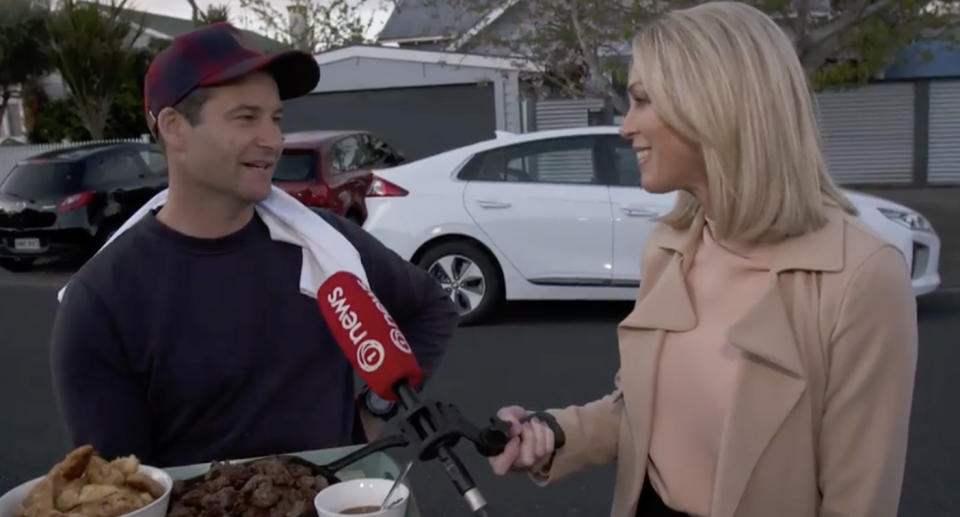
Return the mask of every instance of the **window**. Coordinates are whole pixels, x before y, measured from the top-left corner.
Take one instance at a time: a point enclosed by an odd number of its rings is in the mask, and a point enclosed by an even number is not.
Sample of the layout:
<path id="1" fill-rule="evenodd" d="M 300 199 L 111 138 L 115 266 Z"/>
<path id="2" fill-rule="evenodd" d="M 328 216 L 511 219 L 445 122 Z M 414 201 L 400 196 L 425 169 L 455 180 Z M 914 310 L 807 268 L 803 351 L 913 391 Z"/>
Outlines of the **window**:
<path id="1" fill-rule="evenodd" d="M 284 152 L 277 164 L 273 178 L 276 181 L 307 181 L 315 178 L 315 157 L 313 153 L 307 152 L 302 152 L 296 153 Z"/>
<path id="2" fill-rule="evenodd" d="M 641 187 L 641 174 L 636 154 L 632 147 L 630 142 L 618 137 L 604 137 L 605 146 L 612 154 L 612 162 L 609 174 L 605 173 L 604 177 L 609 178 L 609 183 L 616 186 Z"/>
<path id="3" fill-rule="evenodd" d="M 94 189 L 107 188 L 123 183 L 129 183 L 135 180 L 144 173 L 142 165 L 133 152 L 122 152 L 99 157 L 88 163 L 87 173 L 85 179 L 87 186 Z"/>
<path id="4" fill-rule="evenodd" d="M 143 150 L 138 153 L 145 164 L 150 174 L 157 176 L 167 176 L 167 168 L 165 158 L 163 154 L 157 151 L 147 150 Z"/>
<path id="5" fill-rule="evenodd" d="M 363 147 L 361 145 L 360 135 L 352 135 L 339 140 L 333 147 L 333 169 L 338 172 L 348 172 L 363 168 L 366 159 Z"/>
<path id="6" fill-rule="evenodd" d="M 389 145 L 378 137 L 371 135 L 364 135 L 367 145 L 369 160 L 369 166 L 392 166 L 401 163 L 400 154 Z"/>
<path id="7" fill-rule="evenodd" d="M 566 184 L 602 184 L 597 174 L 595 140 L 592 136 L 542 140 L 515 145 L 478 154 L 461 172 L 461 179 L 484 181 L 557 183 Z"/>
<path id="8" fill-rule="evenodd" d="M 364 163 L 362 165 L 366 167 L 371 167 L 381 164 L 385 156 L 382 147 L 377 146 L 376 142 L 380 142 L 372 135 L 364 134 L 359 136 L 365 159 Z"/>
<path id="9" fill-rule="evenodd" d="M 0 192 L 12 195 L 29 200 L 75 194 L 81 190 L 82 170 L 79 162 L 67 162 L 48 160 L 27 160 L 18 165 L 10 172 L 0 188 Z"/>

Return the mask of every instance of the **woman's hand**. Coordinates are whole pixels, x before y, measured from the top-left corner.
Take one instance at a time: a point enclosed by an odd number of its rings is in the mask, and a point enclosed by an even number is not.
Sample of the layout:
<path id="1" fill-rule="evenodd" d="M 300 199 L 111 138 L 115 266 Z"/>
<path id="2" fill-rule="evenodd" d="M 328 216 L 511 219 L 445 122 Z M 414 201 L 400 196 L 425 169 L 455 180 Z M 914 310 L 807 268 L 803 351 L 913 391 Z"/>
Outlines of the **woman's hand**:
<path id="1" fill-rule="evenodd" d="M 535 471 L 540 470 L 549 463 L 553 456 L 555 443 L 555 435 L 549 426 L 533 417 L 528 421 L 522 421 L 532 413 L 519 406 L 509 406 L 498 411 L 497 416 L 502 420 L 510 423 L 511 429 L 511 438 L 502 454 L 489 459 L 491 467 L 497 475 L 504 475 L 511 471 Z"/>

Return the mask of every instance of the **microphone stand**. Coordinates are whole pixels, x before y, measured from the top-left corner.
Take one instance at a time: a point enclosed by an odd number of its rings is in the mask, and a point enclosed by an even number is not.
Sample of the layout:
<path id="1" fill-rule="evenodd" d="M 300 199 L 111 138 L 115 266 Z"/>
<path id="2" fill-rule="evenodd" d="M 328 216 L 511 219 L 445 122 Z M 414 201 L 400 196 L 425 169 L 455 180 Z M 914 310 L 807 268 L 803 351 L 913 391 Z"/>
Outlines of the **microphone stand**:
<path id="1" fill-rule="evenodd" d="M 501 454 L 509 440 L 510 425 L 493 417 L 489 426 L 482 429 L 475 426 L 464 418 L 453 404 L 431 401 L 420 402 L 417 394 L 406 381 L 401 381 L 394 389 L 405 412 L 403 419 L 399 424 L 400 429 L 412 443 L 419 445 L 418 458 L 424 462 L 436 458 L 440 460 L 448 476 L 473 513 L 478 516 L 486 516 L 488 505 L 466 468 L 452 450 L 461 438 L 466 438 L 474 443 L 479 453 L 487 457 Z"/>

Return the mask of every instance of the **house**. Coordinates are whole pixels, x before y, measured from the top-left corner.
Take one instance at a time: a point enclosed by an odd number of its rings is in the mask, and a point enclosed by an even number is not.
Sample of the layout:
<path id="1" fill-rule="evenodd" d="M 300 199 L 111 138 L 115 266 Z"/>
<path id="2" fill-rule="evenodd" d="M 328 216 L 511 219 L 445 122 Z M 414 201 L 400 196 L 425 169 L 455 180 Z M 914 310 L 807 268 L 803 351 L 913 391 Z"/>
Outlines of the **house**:
<path id="1" fill-rule="evenodd" d="M 134 27 L 142 30 L 139 37 L 133 43 L 133 48 L 145 48 L 155 41 L 169 41 L 195 28 L 193 21 L 188 19 L 179 18 L 131 9 L 125 9 L 120 16 L 127 21 Z M 63 98 L 67 92 L 67 87 L 55 71 L 52 78 L 44 81 L 45 91 L 52 98 Z M 266 51 L 273 51 L 282 48 L 282 44 L 276 41 L 249 30 L 242 31 L 254 43 Z"/>
<path id="2" fill-rule="evenodd" d="M 363 128 L 377 133 L 414 159 L 493 137 L 496 131 L 520 132 L 572 124 L 587 124 L 605 105 L 596 99 L 562 100 L 552 104 L 538 103 L 527 86 L 527 77 L 540 71 L 535 65 L 502 51 L 473 44 L 468 36 L 478 34 L 483 30 L 514 27 L 516 0 L 508 1 L 489 14 L 465 13 L 457 10 L 454 3 L 435 0 L 403 0 L 398 2 L 378 38 L 379 45 L 356 45 L 324 52 L 316 56 L 321 68 L 321 80 L 316 90 L 309 96 L 289 101 L 284 121 L 284 130 Z"/>
<path id="3" fill-rule="evenodd" d="M 520 93 L 520 73 L 537 71 L 535 67 L 521 60 L 502 57 L 371 45 L 355 45 L 316 54 L 322 72 L 318 87 L 308 96 L 287 101 L 282 126 L 285 131 L 328 129 L 365 129 L 377 134 L 396 147 L 410 160 L 493 137 L 496 131 L 521 132 L 526 126 L 524 106 Z"/>
<path id="4" fill-rule="evenodd" d="M 141 35 L 133 42 L 134 48 L 143 48 L 155 41 L 168 41 L 195 28 L 192 20 L 161 15 L 127 8 L 120 16 L 135 27 L 142 27 Z M 9 137 L 23 138 L 26 132 L 24 112 L 20 102 L 19 89 L 11 99 L 7 110 L 0 122 L 0 138 Z M 63 99 L 67 94 L 68 88 L 58 72 L 54 71 L 41 79 L 40 83 L 48 97 L 52 99 Z M 242 32 L 256 45 L 265 51 L 275 51 L 284 47 L 281 43 L 252 31 L 244 30 Z"/>
<path id="5" fill-rule="evenodd" d="M 899 185 L 960 184 L 960 92 L 960 50 L 946 42 L 911 46 L 870 84 L 857 89 L 824 91 L 816 95 L 819 120 L 824 139 L 825 152 L 832 174 L 842 183 Z M 453 8 L 448 3 L 435 0 L 400 0 L 378 38 L 380 44 L 397 48 L 496 55 L 505 51 L 483 43 L 482 34 L 492 34 L 502 39 L 514 34 L 524 23 L 518 7 L 519 0 L 505 0 L 495 9 L 483 15 Z M 604 111 L 604 101 L 599 99 L 534 99 L 522 95 L 523 131 L 619 122 Z M 829 10 L 829 0 L 823 0 L 814 10 L 825 12 Z M 921 50 L 931 55 L 931 60 L 924 59 Z"/>
<path id="6" fill-rule="evenodd" d="M 910 98 L 914 101 L 915 111 L 914 156 L 917 178 L 931 184 L 960 184 L 960 48 L 954 42 L 934 41 L 915 44 L 907 48 L 884 74 L 883 80 L 895 84 L 900 81 L 914 87 Z"/>
<path id="7" fill-rule="evenodd" d="M 193 20 L 174 17 L 130 9 L 125 9 L 121 16 L 135 26 L 143 26 L 143 37 L 137 42 L 137 46 L 146 45 L 151 40 L 171 40 L 195 28 Z M 264 51 L 275 51 L 283 48 L 283 44 L 253 31 L 241 30 L 252 42 Z"/>

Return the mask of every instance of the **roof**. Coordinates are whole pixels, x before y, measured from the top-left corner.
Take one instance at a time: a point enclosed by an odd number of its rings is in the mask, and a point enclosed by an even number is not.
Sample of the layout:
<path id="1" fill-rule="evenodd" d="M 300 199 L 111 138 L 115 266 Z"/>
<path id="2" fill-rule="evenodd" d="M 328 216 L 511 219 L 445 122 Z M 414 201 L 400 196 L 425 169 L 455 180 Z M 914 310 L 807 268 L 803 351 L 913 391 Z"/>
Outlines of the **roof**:
<path id="1" fill-rule="evenodd" d="M 620 127 L 613 125 L 598 125 L 596 126 L 586 126 L 538 131 L 522 133 L 515 133 L 504 131 L 495 131 L 495 137 L 438 153 L 426 158 L 432 158 L 440 156 L 450 156 L 467 155 L 494 148 L 551 138 L 597 135 L 603 135 L 620 136 Z"/>
<path id="2" fill-rule="evenodd" d="M 482 19 L 483 15 L 479 13 L 457 8 L 442 0 L 397 0 L 396 5 L 390 17 L 378 36 L 378 40 L 382 42 L 399 40 L 428 38 L 447 39 L 451 36 L 458 36 L 475 25 Z"/>
<path id="3" fill-rule="evenodd" d="M 396 0 L 396 6 L 378 37 L 380 43 L 425 42 L 444 42 L 446 50 L 457 50 L 470 39 L 483 31 L 499 19 L 521 0 L 504 0 L 482 4 L 488 8 L 482 11 L 465 7 L 457 8 L 456 4 L 469 5 L 469 2 L 451 2 L 443 0 Z M 831 0 L 808 0 L 810 12 L 815 15 L 825 15 L 831 11 Z"/>
<path id="4" fill-rule="evenodd" d="M 356 130 L 318 130 L 314 131 L 308 131 L 284 133 L 284 146 L 295 148 L 307 148 L 315 146 L 343 136 L 361 133 L 366 133 L 366 131 Z"/>
<path id="5" fill-rule="evenodd" d="M 168 16 L 130 9 L 124 9 L 120 16 L 129 22 L 139 24 L 142 19 L 145 32 L 148 36 L 163 39 L 172 39 L 194 29 L 195 25 L 192 20 Z M 262 50 L 266 52 L 279 50 L 283 49 L 283 44 L 253 31 L 240 30 L 255 44 Z"/>
<path id="6" fill-rule="evenodd" d="M 931 41 L 929 42 L 919 42 L 909 46 L 895 61 L 893 65 L 885 71 L 883 79 L 906 79 L 960 77 L 960 46 L 946 41 Z M 926 57 L 924 53 L 930 53 Z"/>
<path id="7" fill-rule="evenodd" d="M 412 62 L 476 68 L 488 68 L 500 70 L 538 71 L 537 66 L 526 59 L 472 54 L 371 45 L 352 45 L 316 54 L 315 58 L 319 65 L 323 65 L 353 58 L 366 58 Z"/>
<path id="8" fill-rule="evenodd" d="M 21 161 L 21 163 L 42 160 L 71 161 L 80 161 L 99 153 L 113 150 L 118 148 L 129 147 L 160 149 L 157 145 L 144 142 L 120 142 L 122 143 L 96 144 L 88 144 L 68 147 L 49 151 L 37 154 Z"/>

